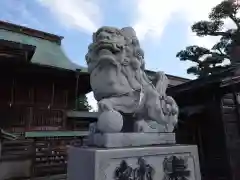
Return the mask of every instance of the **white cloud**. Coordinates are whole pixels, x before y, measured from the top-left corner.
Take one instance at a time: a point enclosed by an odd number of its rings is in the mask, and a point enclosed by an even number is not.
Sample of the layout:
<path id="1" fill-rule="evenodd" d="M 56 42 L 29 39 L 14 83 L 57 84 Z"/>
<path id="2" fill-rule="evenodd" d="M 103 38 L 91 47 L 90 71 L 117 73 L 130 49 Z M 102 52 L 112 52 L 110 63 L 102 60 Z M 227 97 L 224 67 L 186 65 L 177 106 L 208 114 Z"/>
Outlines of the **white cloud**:
<path id="1" fill-rule="evenodd" d="M 171 15 L 176 11 L 179 6 L 180 2 L 179 0 L 170 0 L 166 1 L 160 0 L 136 0 L 136 10 L 133 12 L 136 13 L 136 18 L 134 23 L 134 27 L 140 40 L 144 39 L 145 38 L 150 35 L 153 36 L 157 37 L 161 37 L 163 31 L 165 27 L 170 19 Z"/>
<path id="2" fill-rule="evenodd" d="M 74 28 L 81 31 L 88 33 L 91 33 L 97 29 L 101 21 L 102 14 L 101 13 L 100 9 L 95 0 L 90 1 L 86 0 L 38 0 L 39 3 L 50 9 L 50 10 L 61 23 L 67 27 Z"/>
<path id="3" fill-rule="evenodd" d="M 222 1 L 222 0 L 152 0 L 137 0 L 125 1 L 121 0 L 125 3 L 123 3 L 127 10 L 132 12 L 132 16 L 134 19 L 132 24 L 135 29 L 140 40 L 148 38 L 160 39 L 165 28 L 168 24 L 173 16 L 177 13 L 181 17 L 174 17 L 174 19 L 183 18 L 183 20 L 187 22 L 188 28 L 188 43 L 203 44 L 208 47 L 215 43 L 217 38 L 201 38 L 195 37 L 195 34 L 191 32 L 190 28 L 193 23 L 200 20 L 207 19 L 209 13 L 214 6 Z M 40 3 L 50 9 L 53 14 L 57 17 L 60 22 L 67 27 L 74 28 L 84 32 L 91 33 L 97 29 L 101 25 L 102 20 L 103 10 L 108 11 L 103 7 L 100 8 L 100 0 L 38 0 Z"/>
<path id="4" fill-rule="evenodd" d="M 196 22 L 200 20 L 207 20 L 210 12 L 213 7 L 221 2 L 223 0 L 166 0 L 168 1 L 162 0 L 135 0 L 135 5 L 136 7 L 133 15 L 135 20 L 133 24 L 138 35 L 141 40 L 148 38 L 161 38 L 164 29 L 168 24 L 171 19 L 175 14 L 179 15 L 178 17 L 174 17 L 174 19 L 179 20 L 178 18 L 182 18 L 183 21 L 187 22 L 188 30 L 188 38 L 187 40 L 189 44 L 205 45 L 206 47 L 210 47 L 219 39 L 215 37 L 198 38 L 195 34 L 191 32 L 191 25 Z"/>

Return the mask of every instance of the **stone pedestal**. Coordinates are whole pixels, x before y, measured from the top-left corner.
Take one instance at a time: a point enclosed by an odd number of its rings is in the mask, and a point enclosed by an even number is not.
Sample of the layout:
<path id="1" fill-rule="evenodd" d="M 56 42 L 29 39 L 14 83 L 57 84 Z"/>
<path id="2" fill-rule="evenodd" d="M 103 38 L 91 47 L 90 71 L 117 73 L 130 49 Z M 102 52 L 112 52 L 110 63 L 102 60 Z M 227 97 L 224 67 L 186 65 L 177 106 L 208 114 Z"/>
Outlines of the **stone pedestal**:
<path id="1" fill-rule="evenodd" d="M 133 147 L 140 146 L 159 145 L 174 144 L 176 143 L 175 138 L 175 134 L 173 133 L 141 133 L 137 132 L 137 133 L 98 133 L 90 135 L 88 139 L 89 139 L 89 145 L 97 147 L 114 148 L 119 147 L 117 148 L 124 147 Z"/>
<path id="2" fill-rule="evenodd" d="M 101 148 L 91 147 L 84 148 L 70 147 L 68 151 L 68 180 L 131 180 L 135 180 L 142 176 L 144 180 L 162 180 L 177 179 L 177 177 L 184 177 L 188 180 L 201 180 L 200 173 L 198 155 L 196 146 L 184 145 L 162 145 L 160 146 L 129 147 L 123 148 Z"/>

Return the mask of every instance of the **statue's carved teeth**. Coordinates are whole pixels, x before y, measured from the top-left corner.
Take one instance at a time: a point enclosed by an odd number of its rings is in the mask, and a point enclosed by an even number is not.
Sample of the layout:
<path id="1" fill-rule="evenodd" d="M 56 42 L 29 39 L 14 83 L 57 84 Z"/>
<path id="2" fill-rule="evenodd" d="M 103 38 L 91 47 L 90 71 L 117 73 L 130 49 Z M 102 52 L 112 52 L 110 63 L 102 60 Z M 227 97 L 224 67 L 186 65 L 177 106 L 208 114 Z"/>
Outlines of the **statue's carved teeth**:
<path id="1" fill-rule="evenodd" d="M 113 44 L 111 43 L 103 42 L 99 42 L 97 46 L 96 47 L 96 51 L 99 55 L 100 51 L 101 53 L 104 52 L 106 53 L 107 52 L 109 53 L 107 54 L 112 53 L 116 52 L 116 51 Z"/>

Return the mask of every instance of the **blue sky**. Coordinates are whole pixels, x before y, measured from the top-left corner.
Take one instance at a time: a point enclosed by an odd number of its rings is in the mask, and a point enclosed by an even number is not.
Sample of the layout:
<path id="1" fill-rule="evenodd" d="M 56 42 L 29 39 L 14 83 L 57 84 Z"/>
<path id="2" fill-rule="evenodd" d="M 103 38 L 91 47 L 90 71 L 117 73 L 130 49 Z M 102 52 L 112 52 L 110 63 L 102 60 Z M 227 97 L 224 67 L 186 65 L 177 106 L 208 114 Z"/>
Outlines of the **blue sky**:
<path id="1" fill-rule="evenodd" d="M 161 70 L 168 74 L 190 78 L 194 78 L 185 71 L 191 64 L 187 62 L 182 62 L 176 58 L 176 53 L 188 45 L 193 44 L 201 45 L 209 48 L 217 40 L 212 38 L 198 38 L 191 32 L 190 27 L 194 22 L 207 18 L 208 13 L 213 6 L 222 1 L 220 0 L 166 0 L 0 0 L 0 19 L 6 21 L 26 26 L 59 35 L 64 36 L 63 44 L 63 48 L 69 58 L 74 62 L 86 66 L 84 59 L 88 44 L 91 42 L 91 36 L 94 31 L 102 25 L 122 27 L 127 26 L 132 26 L 134 27 L 141 42 L 141 45 L 145 51 L 146 68 L 155 71 Z"/>

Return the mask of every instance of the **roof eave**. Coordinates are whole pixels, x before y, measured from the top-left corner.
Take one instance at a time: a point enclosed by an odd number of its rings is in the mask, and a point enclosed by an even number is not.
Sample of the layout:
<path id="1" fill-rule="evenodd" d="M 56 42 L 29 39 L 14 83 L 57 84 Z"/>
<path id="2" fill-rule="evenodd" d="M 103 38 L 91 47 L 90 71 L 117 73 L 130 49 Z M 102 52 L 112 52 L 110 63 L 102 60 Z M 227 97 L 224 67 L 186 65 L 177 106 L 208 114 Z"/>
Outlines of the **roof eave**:
<path id="1" fill-rule="evenodd" d="M 12 31 L 18 33 L 24 34 L 35 37 L 51 41 L 52 42 L 54 42 L 60 45 L 61 45 L 61 42 L 64 37 L 41 31 L 29 28 L 24 26 L 13 24 L 9 22 L 1 21 L 0 19 L 0 29 L 4 29 L 10 31 Z"/>

